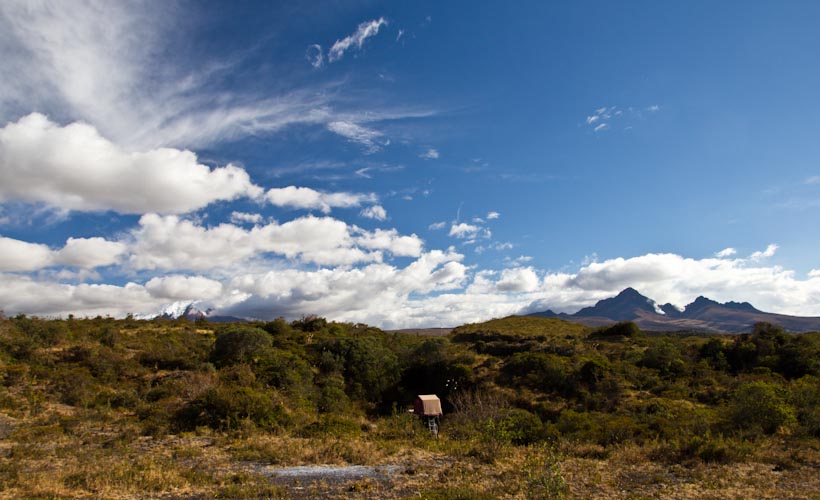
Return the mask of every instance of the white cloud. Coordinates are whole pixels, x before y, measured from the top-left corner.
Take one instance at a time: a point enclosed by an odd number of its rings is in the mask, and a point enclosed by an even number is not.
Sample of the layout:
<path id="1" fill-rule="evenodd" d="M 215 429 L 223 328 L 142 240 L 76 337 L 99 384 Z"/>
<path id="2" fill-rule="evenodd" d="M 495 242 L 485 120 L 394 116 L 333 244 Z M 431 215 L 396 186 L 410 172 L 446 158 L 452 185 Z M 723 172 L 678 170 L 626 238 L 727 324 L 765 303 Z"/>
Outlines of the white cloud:
<path id="1" fill-rule="evenodd" d="M 382 221 L 387 220 L 387 212 L 382 206 L 378 205 L 374 205 L 364 208 L 360 213 L 360 215 L 366 218 Z"/>
<path id="2" fill-rule="evenodd" d="M 431 148 L 426 151 L 420 154 L 419 157 L 423 159 L 431 160 L 438 159 L 440 155 L 439 156 L 439 152 L 435 149 Z"/>
<path id="3" fill-rule="evenodd" d="M 183 213 L 198 209 L 216 201 L 258 196 L 262 189 L 253 184 L 244 169 L 231 165 L 213 169 L 198 163 L 196 155 L 189 151 L 164 148 L 143 152 L 127 152 L 101 136 L 94 127 L 81 123 L 59 126 L 41 114 L 33 113 L 0 129 L 0 176 L 4 179 L 0 187 L 0 202 L 14 200 L 30 203 L 42 203 L 65 210 L 90 211 L 112 210 L 122 213 L 143 213 L 149 211 L 168 213 Z"/>
<path id="4" fill-rule="evenodd" d="M 809 177 L 804 180 L 804 184 L 811 185 L 820 183 L 820 175 L 816 175 L 818 176 L 813 176 Z"/>
<path id="5" fill-rule="evenodd" d="M 64 246 L 56 255 L 56 263 L 64 265 L 88 269 L 107 266 L 118 263 L 121 257 L 127 250 L 127 246 L 121 242 L 109 241 L 103 238 L 97 237 L 91 238 L 69 238 Z"/>
<path id="6" fill-rule="evenodd" d="M 422 252 L 420 241 L 414 235 L 402 240 L 395 230 L 372 233 L 348 227 L 348 236 L 374 248 L 394 248 L 407 243 L 407 254 L 416 252 L 413 261 L 402 267 L 376 261 L 362 263 L 362 267 L 328 264 L 312 270 L 289 268 L 232 273 L 226 277 L 173 275 L 153 278 L 144 285 L 66 285 L 15 274 L 0 274 L 0 301 L 8 314 L 115 314 L 157 311 L 161 305 L 176 300 L 198 300 L 202 297 L 221 314 L 266 318 L 282 315 L 293 318 L 306 314 L 317 314 L 341 321 L 363 322 L 387 328 L 422 326 L 450 326 L 528 311 L 549 309 L 573 312 L 630 286 L 661 303 L 669 302 L 680 307 L 702 294 L 719 301 L 747 300 L 762 310 L 801 315 L 820 315 L 820 270 L 811 271 L 806 279 L 798 279 L 793 271 L 776 266 L 764 266 L 750 259 L 715 258 L 693 259 L 674 254 L 649 254 L 586 264 L 575 273 L 541 271 L 522 266 L 496 271 L 491 270 L 473 271 L 462 263 L 463 256 L 451 250 Z M 315 218 L 307 223 L 319 226 L 313 233 L 327 234 L 326 222 Z M 294 228 L 293 235 L 312 232 L 304 228 Z M 209 232 L 202 241 L 212 241 L 215 235 Z M 291 240 L 293 252 L 300 243 Z M 182 237 L 190 240 L 183 230 Z"/>
<path id="7" fill-rule="evenodd" d="M 736 249 L 732 248 L 733 247 L 728 247 L 716 253 L 715 254 L 716 257 L 721 258 L 729 257 L 734 255 L 737 253 Z"/>
<path id="8" fill-rule="evenodd" d="M 387 21 L 383 18 L 360 23 L 355 33 L 344 38 L 336 41 L 328 51 L 328 62 L 335 62 L 341 59 L 348 50 L 352 47 L 360 50 L 367 38 L 377 35 L 382 26 L 387 25 Z"/>
<path id="9" fill-rule="evenodd" d="M 463 239 L 473 240 L 480 237 L 483 238 L 489 238 L 491 234 L 490 230 L 477 225 L 465 223 L 453 223 L 448 234 L 450 236 Z"/>
<path id="10" fill-rule="evenodd" d="M 16 119 L 35 108 L 64 122 L 80 121 L 91 124 L 106 137 L 129 151 L 152 150 L 160 147 L 197 148 L 249 136 L 276 132 L 293 125 L 321 125 L 341 121 L 364 123 L 369 121 L 428 116 L 433 112 L 379 110 L 363 99 L 347 99 L 337 107 L 335 84 L 308 85 L 281 77 L 278 89 L 261 91 L 254 85 L 244 85 L 255 80 L 245 63 L 251 52 L 234 52 L 226 59 L 204 59 L 190 54 L 192 34 L 183 30 L 191 24 L 176 22 L 187 13 L 179 2 L 111 2 L 100 0 L 69 2 L 11 1 L 0 2 L 0 56 L 4 71 L 0 83 L 0 124 Z M 360 37 L 350 37 L 348 48 L 357 47 L 387 22 L 378 19 L 370 29 L 364 28 Z M 313 65 L 320 61 L 320 46 L 305 53 Z"/>
<path id="11" fill-rule="evenodd" d="M 306 58 L 313 67 L 318 69 L 322 67 L 324 63 L 324 58 L 323 51 L 321 45 L 317 44 L 311 44 L 307 49 L 305 55 Z"/>
<path id="12" fill-rule="evenodd" d="M 112 315 L 121 317 L 130 312 L 139 312 L 157 310 L 162 304 L 162 300 L 151 297 L 144 287 L 131 283 L 121 286 L 98 284 L 69 285 L 47 281 L 38 281 L 26 276 L 0 273 L 0 300 L 6 312 L 10 312 L 49 316 L 65 316 L 72 314 L 80 316 Z"/>
<path id="13" fill-rule="evenodd" d="M 357 245 L 367 249 L 386 250 L 397 256 L 413 257 L 417 257 L 421 255 L 423 247 L 423 241 L 416 235 L 404 236 L 400 235 L 396 229 L 385 230 L 381 229 L 376 229 L 373 233 L 362 230 L 356 231 L 357 239 Z"/>
<path id="14" fill-rule="evenodd" d="M 0 272 L 33 271 L 55 266 L 68 266 L 85 269 L 108 266 L 117 263 L 120 257 L 126 251 L 126 247 L 123 243 L 109 241 L 99 237 L 89 238 L 69 238 L 63 248 L 59 250 L 53 250 L 46 245 L 26 242 L 0 236 L 0 253 L 3 257 L 0 261 Z"/>
<path id="15" fill-rule="evenodd" d="M 349 265 L 383 261 L 385 251 L 396 256 L 419 256 L 423 243 L 416 235 L 402 236 L 395 230 L 377 229 L 371 232 L 332 218 L 307 216 L 280 224 L 275 222 L 247 230 L 231 224 L 223 224 L 208 228 L 178 217 L 146 214 L 139 221 L 139 228 L 132 232 L 129 264 L 137 270 L 187 270 L 200 271 L 231 268 L 263 257 L 267 254 L 319 265 Z"/>
<path id="16" fill-rule="evenodd" d="M 4 272 L 13 271 L 29 271 L 41 269 L 51 265 L 54 259 L 53 252 L 48 246 L 39 244 L 30 243 L 0 236 L 0 255 L 4 256 L 0 260 L 0 271 Z"/>
<path id="17" fill-rule="evenodd" d="M 756 251 L 750 256 L 750 260 L 755 261 L 760 261 L 760 260 L 774 256 L 779 247 L 777 244 L 769 244 L 764 251 Z"/>
<path id="18" fill-rule="evenodd" d="M 495 284 L 495 288 L 500 292 L 506 293 L 513 292 L 531 292 L 537 290 L 540 285 L 540 280 L 534 269 L 530 267 L 524 268 L 516 268 L 506 269 L 502 271 L 499 279 Z"/>
<path id="19" fill-rule="evenodd" d="M 531 262 L 533 260 L 533 256 L 521 255 L 515 258 L 507 257 L 504 258 L 504 262 L 509 265 L 518 266 Z"/>
<path id="20" fill-rule="evenodd" d="M 644 108 L 640 108 L 629 106 L 624 108 L 617 106 L 606 106 L 598 108 L 590 115 L 586 116 L 585 123 L 596 132 L 607 130 L 619 123 L 624 123 L 623 130 L 631 130 L 636 122 L 647 119 L 647 114 L 653 114 L 659 112 L 661 108 L 659 105 L 651 105 Z"/>
<path id="21" fill-rule="evenodd" d="M 349 121 L 334 121 L 327 124 L 327 128 L 331 131 L 346 138 L 351 141 L 365 146 L 367 151 L 371 153 L 380 150 L 383 144 L 378 144 L 375 140 L 383 136 L 382 133 Z"/>
<path id="22" fill-rule="evenodd" d="M 435 222 L 430 224 L 428 227 L 429 230 L 440 230 L 445 228 L 448 222 L 442 221 L 438 222 Z"/>
<path id="23" fill-rule="evenodd" d="M 201 276 L 193 276 L 171 275 L 172 276 L 154 277 L 145 284 L 145 288 L 152 297 L 168 300 L 211 300 L 219 297 L 222 293 L 223 287 L 220 282 Z"/>
<path id="24" fill-rule="evenodd" d="M 363 204 L 376 202 L 377 198 L 374 194 L 352 193 L 347 192 L 327 193 L 318 191 L 305 187 L 288 186 L 284 188 L 272 188 L 265 193 L 265 199 L 270 203 L 277 206 L 298 209 L 317 209 L 328 214 L 332 208 L 346 208 L 357 207 Z"/>
<path id="25" fill-rule="evenodd" d="M 500 217 L 500 213 L 495 211 L 491 211 L 490 213 L 489 211 L 486 217 L 488 220 L 492 220 L 497 219 Z"/>
<path id="26" fill-rule="evenodd" d="M 420 319 L 424 311 L 418 308 L 418 301 L 410 298 L 411 294 L 425 295 L 430 293 L 456 289 L 462 285 L 468 268 L 459 262 L 462 256 L 449 252 L 434 251 L 424 254 L 403 269 L 383 264 L 373 264 L 360 269 L 327 269 L 311 272 L 291 269 L 237 277 L 231 281 L 230 287 L 250 297 L 224 310 L 225 314 L 256 317 L 275 317 L 280 314 L 289 317 L 297 317 L 308 310 L 343 321 L 357 321 L 361 318 L 369 318 L 372 324 L 394 327 L 417 324 L 419 320 L 429 322 L 430 318 Z M 410 319 L 418 314 L 418 320 Z"/>
<path id="27" fill-rule="evenodd" d="M 260 223 L 264 217 L 260 214 L 256 213 L 255 214 L 233 211 L 230 217 L 230 221 L 235 224 L 247 223 L 256 224 Z"/>
<path id="28" fill-rule="evenodd" d="M 162 57 L 170 52 L 182 52 L 186 48 L 172 44 L 186 37 L 176 20 L 184 15 L 183 6 L 168 2 L 152 4 L 90 0 L 83 2 L 0 2 L 0 54 L 4 63 L 4 77 L 0 82 L 0 118 L 8 119 L 34 108 L 89 122 L 119 144 L 138 149 L 153 149 L 160 146 L 195 147 L 241 136 L 278 130 L 293 123 L 325 123 L 329 111 L 326 93 L 305 89 L 276 96 L 213 90 L 234 77 L 236 67 L 242 60 L 198 61 L 195 67 L 184 60 Z"/>

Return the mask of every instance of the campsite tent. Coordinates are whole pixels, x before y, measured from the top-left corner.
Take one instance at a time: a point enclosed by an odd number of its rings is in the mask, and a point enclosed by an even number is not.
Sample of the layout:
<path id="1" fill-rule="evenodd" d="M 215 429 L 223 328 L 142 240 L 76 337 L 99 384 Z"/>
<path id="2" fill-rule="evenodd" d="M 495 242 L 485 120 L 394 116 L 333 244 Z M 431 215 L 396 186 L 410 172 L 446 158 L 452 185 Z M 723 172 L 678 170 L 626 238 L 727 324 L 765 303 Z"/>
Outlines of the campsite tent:
<path id="1" fill-rule="evenodd" d="M 439 417 L 443 415 L 440 399 L 435 395 L 419 395 L 414 402 L 414 413 L 421 417 Z"/>

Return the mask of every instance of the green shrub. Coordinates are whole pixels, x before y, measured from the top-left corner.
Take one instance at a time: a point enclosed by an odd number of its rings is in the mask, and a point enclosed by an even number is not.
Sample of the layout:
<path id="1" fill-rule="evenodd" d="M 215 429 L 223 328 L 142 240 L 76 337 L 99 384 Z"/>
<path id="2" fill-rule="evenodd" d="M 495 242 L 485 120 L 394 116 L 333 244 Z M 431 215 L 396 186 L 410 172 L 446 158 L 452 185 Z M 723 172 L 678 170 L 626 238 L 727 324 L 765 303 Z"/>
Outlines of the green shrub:
<path id="1" fill-rule="evenodd" d="M 567 362 L 562 358 L 556 355 L 534 352 L 524 352 L 515 354 L 506 361 L 501 371 L 501 381 L 512 387 L 523 386 L 549 393 L 554 392 L 567 392 Z"/>
<path id="2" fill-rule="evenodd" d="M 812 376 L 807 376 L 793 382 L 791 386 L 791 394 L 790 401 L 794 406 L 796 410 L 796 418 L 804 433 L 820 438 L 820 378 Z"/>
<path id="3" fill-rule="evenodd" d="M 269 429 L 286 426 L 290 423 L 290 419 L 283 405 L 277 401 L 269 391 L 249 387 L 222 384 L 206 390 L 203 394 L 187 404 L 177 413 L 174 420 L 177 428 L 181 430 L 193 430 L 197 427 L 204 426 L 220 430 L 226 430 L 237 429 L 244 420 L 248 420 L 260 428 Z"/>
<path id="4" fill-rule="evenodd" d="M 232 326 L 221 330 L 217 335 L 211 355 L 211 361 L 218 367 L 239 363 L 252 363 L 258 361 L 272 345 L 272 340 L 269 334 L 263 330 L 256 328 L 244 326 Z"/>
<path id="5" fill-rule="evenodd" d="M 525 410 L 516 408 L 509 410 L 500 423 L 506 430 L 509 436 L 510 442 L 517 445 L 525 445 L 534 443 L 543 439 L 543 425 L 540 419 L 535 415 Z"/>
<path id="6" fill-rule="evenodd" d="M 618 338 L 616 337 L 630 338 L 639 336 L 641 332 L 638 326 L 633 322 L 628 321 L 624 322 L 620 322 L 613 325 L 599 328 L 593 331 L 590 335 L 591 338 Z"/>
<path id="7" fill-rule="evenodd" d="M 775 433 L 782 427 L 789 427 L 795 423 L 795 415 L 793 407 L 786 403 L 784 395 L 784 389 L 771 383 L 762 381 L 753 381 L 741 385 L 733 391 L 728 408 L 730 421 L 737 428 L 754 433 L 761 432 L 767 434 Z"/>
<path id="8" fill-rule="evenodd" d="M 301 429 L 299 433 L 302 437 L 315 438 L 330 436 L 341 438 L 349 438 L 354 439 L 360 436 L 362 432 L 362 426 L 358 422 L 336 415 L 324 415 L 317 421 L 313 422 Z"/>

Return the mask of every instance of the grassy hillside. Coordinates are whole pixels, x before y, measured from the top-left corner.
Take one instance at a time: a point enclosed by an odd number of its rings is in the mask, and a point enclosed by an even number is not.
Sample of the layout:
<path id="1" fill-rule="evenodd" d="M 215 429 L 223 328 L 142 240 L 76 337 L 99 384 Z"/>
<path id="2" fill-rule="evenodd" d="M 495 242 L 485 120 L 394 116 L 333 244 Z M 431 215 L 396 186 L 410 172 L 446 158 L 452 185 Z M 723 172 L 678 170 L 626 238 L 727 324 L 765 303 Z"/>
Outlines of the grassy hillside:
<path id="1" fill-rule="evenodd" d="M 0 319 L 0 498 L 468 498 L 646 498 L 676 496 L 684 483 L 690 498 L 815 498 L 820 481 L 820 334 L 790 335 L 766 324 L 743 336 L 646 335 L 629 322 L 595 330 L 556 319 L 512 317 L 458 327 L 447 337 L 387 333 L 369 326 L 328 322 L 322 318 L 220 325 L 205 322 L 92 319 L 45 320 L 22 317 Z M 369 465 L 386 472 L 364 476 L 294 480 L 273 475 L 279 467 L 310 464 Z M 437 440 L 407 410 L 416 394 L 438 393 L 446 409 Z"/>
<path id="2" fill-rule="evenodd" d="M 510 316 L 505 318 L 492 320 L 480 323 L 472 323 L 460 326 L 453 330 L 452 334 L 472 334 L 481 333 L 507 335 L 525 337 L 556 338 L 560 337 L 577 338 L 584 336 L 592 329 L 588 327 L 559 319 L 528 316 Z"/>

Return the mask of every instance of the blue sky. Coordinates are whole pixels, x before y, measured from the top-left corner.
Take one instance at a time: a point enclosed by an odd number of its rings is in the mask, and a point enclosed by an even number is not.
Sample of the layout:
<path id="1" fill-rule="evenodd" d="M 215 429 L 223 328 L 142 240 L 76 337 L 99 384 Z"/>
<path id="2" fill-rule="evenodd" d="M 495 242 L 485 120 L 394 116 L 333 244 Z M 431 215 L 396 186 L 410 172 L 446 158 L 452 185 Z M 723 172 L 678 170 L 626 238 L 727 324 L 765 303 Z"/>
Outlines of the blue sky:
<path id="1" fill-rule="evenodd" d="M 266 318 L 312 314 L 388 327 L 443 326 L 547 308 L 571 312 L 630 286 L 657 300 L 683 306 L 701 294 L 720 300 L 747 300 L 767 311 L 820 316 L 820 231 L 820 143 L 817 139 L 820 33 L 816 28 L 820 6 L 813 2 L 629 2 L 496 2 L 476 8 L 474 2 L 243 2 L 51 3 L 11 1 L 0 8 L 0 230 L 0 310 L 44 315 L 154 313 L 171 304 L 195 301 L 220 313 Z"/>

